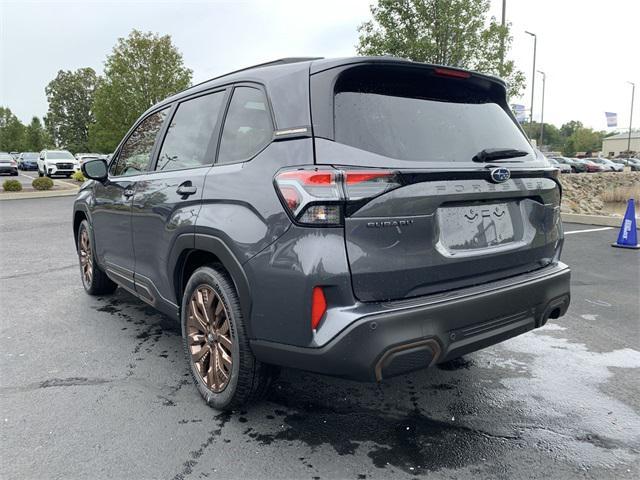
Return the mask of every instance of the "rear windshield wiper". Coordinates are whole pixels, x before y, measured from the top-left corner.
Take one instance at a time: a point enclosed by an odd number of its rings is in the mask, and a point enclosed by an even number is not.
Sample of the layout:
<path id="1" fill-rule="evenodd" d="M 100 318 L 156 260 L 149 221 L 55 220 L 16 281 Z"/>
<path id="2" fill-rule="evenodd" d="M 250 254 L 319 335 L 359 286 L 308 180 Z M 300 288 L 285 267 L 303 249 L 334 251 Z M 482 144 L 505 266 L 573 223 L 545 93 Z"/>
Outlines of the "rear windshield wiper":
<path id="1" fill-rule="evenodd" d="M 485 149 L 477 153 L 472 159 L 472 161 L 481 163 L 504 159 L 508 159 L 525 156 L 531 153 L 526 151 L 516 149 L 494 148 Z"/>

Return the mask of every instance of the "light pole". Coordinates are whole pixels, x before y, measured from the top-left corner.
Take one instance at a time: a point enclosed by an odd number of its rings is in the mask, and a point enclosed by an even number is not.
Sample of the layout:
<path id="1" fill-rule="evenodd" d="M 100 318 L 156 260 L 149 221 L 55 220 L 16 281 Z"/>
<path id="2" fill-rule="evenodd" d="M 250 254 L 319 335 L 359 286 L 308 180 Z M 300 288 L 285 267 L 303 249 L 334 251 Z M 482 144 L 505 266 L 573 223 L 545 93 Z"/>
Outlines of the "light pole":
<path id="1" fill-rule="evenodd" d="M 501 24 L 504 29 L 506 26 L 506 0 L 502 0 L 502 20 Z M 504 64 L 505 50 L 505 47 L 504 36 L 501 41 L 500 64 L 501 68 Z M 501 74 L 502 76 L 502 71 Z"/>
<path id="2" fill-rule="evenodd" d="M 628 140 L 627 153 L 630 158 L 630 149 L 631 137 L 632 125 L 633 107 L 634 103 L 635 85 L 633 82 L 626 82 L 632 85 L 631 107 L 630 108 L 630 119 L 628 136 Z"/>
<path id="3" fill-rule="evenodd" d="M 534 92 L 535 83 L 536 63 L 537 35 L 529 31 L 525 31 L 526 34 L 531 35 L 534 39 L 533 63 L 532 83 L 531 86 L 531 95 L 530 116 L 530 123 L 533 123 Z"/>
<path id="4" fill-rule="evenodd" d="M 545 72 L 538 70 L 538 71 L 542 76 L 542 83 L 543 81 L 542 88 L 543 88 L 542 93 L 541 119 L 540 132 L 540 144 L 539 148 L 541 148 L 543 144 L 544 126 L 544 106 L 545 92 L 546 76 Z"/>

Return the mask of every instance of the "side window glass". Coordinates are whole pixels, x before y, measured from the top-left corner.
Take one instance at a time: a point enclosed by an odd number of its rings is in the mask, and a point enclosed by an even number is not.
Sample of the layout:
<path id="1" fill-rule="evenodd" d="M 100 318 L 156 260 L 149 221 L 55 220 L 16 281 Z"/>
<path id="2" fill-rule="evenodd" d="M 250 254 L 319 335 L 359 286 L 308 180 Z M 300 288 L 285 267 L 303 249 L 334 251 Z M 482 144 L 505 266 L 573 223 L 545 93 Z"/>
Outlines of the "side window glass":
<path id="1" fill-rule="evenodd" d="M 211 158 L 206 157 L 207 150 L 218 119 L 224 98 L 224 90 L 180 103 L 172 119 L 161 149 L 156 167 L 156 171 L 163 171 L 196 167 L 213 163 Z"/>
<path id="2" fill-rule="evenodd" d="M 151 158 L 151 155 L 156 138 L 169 111 L 168 107 L 145 118 L 127 139 L 120 150 L 117 158 L 111 167 L 110 173 L 115 176 L 122 176 L 135 175 L 148 170 Z"/>
<path id="3" fill-rule="evenodd" d="M 273 133 L 273 127 L 265 95 L 260 89 L 248 87 L 237 87 L 234 91 L 225 120 L 218 159 L 218 163 L 231 163 L 249 160 L 254 156 L 271 141 Z"/>

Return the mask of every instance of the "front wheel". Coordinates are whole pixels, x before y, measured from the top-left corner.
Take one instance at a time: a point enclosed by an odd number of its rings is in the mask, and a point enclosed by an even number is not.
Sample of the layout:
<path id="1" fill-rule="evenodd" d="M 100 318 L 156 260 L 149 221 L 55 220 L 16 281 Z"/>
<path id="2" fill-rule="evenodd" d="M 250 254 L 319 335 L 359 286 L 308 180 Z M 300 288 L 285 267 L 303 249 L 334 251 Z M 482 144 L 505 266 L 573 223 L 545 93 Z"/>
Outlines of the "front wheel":
<path id="1" fill-rule="evenodd" d="M 94 250 L 87 220 L 83 220 L 78 230 L 77 244 L 77 248 L 80 266 L 82 282 L 86 292 L 91 295 L 100 295 L 113 293 L 117 286 L 104 272 L 95 261 Z"/>
<path id="2" fill-rule="evenodd" d="M 266 392 L 275 372 L 274 367 L 262 363 L 255 358 L 250 348 L 237 292 L 226 272 L 219 268 L 206 266 L 195 270 L 188 282 L 182 299 L 181 316 L 183 346 L 193 379 L 200 393 L 208 405 L 217 409 L 230 410 L 261 399 Z"/>

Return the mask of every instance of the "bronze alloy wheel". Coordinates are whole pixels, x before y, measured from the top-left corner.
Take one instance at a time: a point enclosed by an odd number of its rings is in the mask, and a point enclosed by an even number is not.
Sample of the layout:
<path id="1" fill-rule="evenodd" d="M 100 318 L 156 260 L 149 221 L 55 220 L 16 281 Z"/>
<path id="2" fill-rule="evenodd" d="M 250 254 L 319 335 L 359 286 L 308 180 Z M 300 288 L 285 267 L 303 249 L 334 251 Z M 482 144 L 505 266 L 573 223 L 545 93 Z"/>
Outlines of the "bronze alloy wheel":
<path id="1" fill-rule="evenodd" d="M 90 241 L 87 229 L 83 228 L 80 235 L 79 244 L 79 253 L 82 277 L 85 284 L 90 286 L 92 281 L 93 273 L 93 259 Z"/>
<path id="2" fill-rule="evenodd" d="M 227 311 L 220 296 L 209 285 L 199 285 L 190 298 L 187 315 L 187 339 L 192 361 L 199 375 L 209 389 L 216 393 L 222 392 L 228 384 L 231 376 L 232 366 L 232 344 L 233 338 L 231 334 L 230 323 Z"/>

